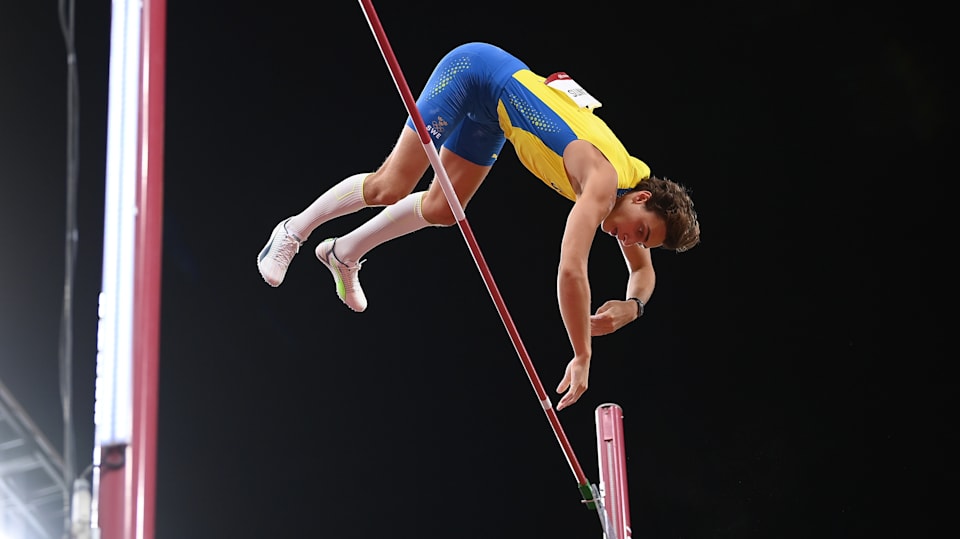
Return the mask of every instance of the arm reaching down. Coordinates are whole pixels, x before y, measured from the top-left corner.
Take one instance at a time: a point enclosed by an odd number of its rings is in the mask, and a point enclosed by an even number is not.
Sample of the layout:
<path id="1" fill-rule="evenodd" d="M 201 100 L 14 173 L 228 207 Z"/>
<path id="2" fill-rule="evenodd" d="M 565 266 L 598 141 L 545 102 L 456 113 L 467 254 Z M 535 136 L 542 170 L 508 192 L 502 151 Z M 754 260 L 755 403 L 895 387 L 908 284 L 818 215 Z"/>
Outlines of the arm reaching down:
<path id="1" fill-rule="evenodd" d="M 566 392 L 558 404 L 557 410 L 561 410 L 577 401 L 587 389 L 592 352 L 590 310 L 591 295 L 588 274 L 588 259 L 593 240 L 600 223 L 611 210 L 616 200 L 617 172 L 595 147 L 582 141 L 575 141 L 567 148 L 564 159 L 570 179 L 579 192 L 579 196 L 568 216 L 562 240 L 557 282 L 558 302 L 562 319 L 574 354 L 557 389 L 558 393 Z"/>

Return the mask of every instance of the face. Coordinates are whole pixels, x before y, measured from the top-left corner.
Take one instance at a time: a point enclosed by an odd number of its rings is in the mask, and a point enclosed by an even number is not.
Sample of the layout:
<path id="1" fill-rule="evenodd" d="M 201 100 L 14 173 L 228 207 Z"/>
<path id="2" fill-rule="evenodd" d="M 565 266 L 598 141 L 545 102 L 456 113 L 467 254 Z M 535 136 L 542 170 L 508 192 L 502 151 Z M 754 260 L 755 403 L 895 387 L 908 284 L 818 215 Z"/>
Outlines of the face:
<path id="1" fill-rule="evenodd" d="M 617 203 L 612 211 L 601 223 L 601 230 L 614 237 L 624 246 L 637 245 L 646 248 L 654 248 L 659 247 L 663 244 L 666 234 L 666 226 L 664 220 L 654 212 L 647 209 L 644 202 L 652 195 L 647 191 L 635 191 L 623 196 Z"/>

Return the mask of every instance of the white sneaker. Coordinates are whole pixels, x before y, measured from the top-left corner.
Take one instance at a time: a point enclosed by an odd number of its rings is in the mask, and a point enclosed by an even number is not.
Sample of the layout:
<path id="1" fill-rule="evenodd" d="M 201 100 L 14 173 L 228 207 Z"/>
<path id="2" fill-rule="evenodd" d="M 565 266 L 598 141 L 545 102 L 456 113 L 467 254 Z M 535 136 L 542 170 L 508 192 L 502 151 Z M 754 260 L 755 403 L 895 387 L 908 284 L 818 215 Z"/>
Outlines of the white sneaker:
<path id="1" fill-rule="evenodd" d="M 282 283 L 289 264 L 303 242 L 301 238 L 286 231 L 286 224 L 289 218 L 280 223 L 274 228 L 268 241 L 258 256 L 258 268 L 263 278 L 270 286 L 277 287 Z"/>
<path id="2" fill-rule="evenodd" d="M 367 306 L 367 301 L 358 279 L 358 273 L 363 262 L 359 262 L 353 266 L 349 266 L 342 262 L 334 253 L 336 238 L 328 238 L 318 245 L 315 252 L 317 257 L 331 272 L 335 281 L 339 298 L 351 309 L 357 312 L 363 312 Z"/>

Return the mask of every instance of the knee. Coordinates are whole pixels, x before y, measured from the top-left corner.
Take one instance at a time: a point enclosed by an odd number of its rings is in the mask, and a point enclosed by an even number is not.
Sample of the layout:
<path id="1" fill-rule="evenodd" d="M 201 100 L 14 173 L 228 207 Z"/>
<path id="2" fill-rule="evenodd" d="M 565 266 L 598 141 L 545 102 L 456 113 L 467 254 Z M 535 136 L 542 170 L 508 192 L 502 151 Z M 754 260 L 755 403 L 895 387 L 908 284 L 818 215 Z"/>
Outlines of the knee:
<path id="1" fill-rule="evenodd" d="M 363 194 L 364 202 L 370 206 L 385 206 L 394 204 L 410 193 L 410 190 L 403 185 L 399 185 L 404 182 L 391 181 L 389 174 L 376 173 L 372 173 L 364 180 L 363 187 Z"/>
<path id="2" fill-rule="evenodd" d="M 421 211 L 423 218 L 433 226 L 451 226 L 456 224 L 456 220 L 444 196 L 434 197 L 429 193 L 425 195 L 421 205 Z"/>

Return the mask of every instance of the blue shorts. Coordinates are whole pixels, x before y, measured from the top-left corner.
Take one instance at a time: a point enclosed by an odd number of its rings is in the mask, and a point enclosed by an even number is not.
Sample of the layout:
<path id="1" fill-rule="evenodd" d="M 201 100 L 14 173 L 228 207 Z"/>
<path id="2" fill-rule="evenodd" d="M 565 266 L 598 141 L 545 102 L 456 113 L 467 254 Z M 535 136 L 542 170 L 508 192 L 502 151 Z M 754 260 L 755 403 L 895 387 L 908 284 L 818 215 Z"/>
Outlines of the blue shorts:
<path id="1" fill-rule="evenodd" d="M 493 164 L 505 143 L 505 136 L 498 119 L 497 106 L 503 89 L 513 74 L 522 69 L 529 69 L 523 62 L 498 47 L 484 43 L 469 43 L 457 47 L 444 56 L 432 73 L 417 101 L 417 108 L 438 151 L 442 146 L 470 162 L 483 166 L 489 166 Z M 408 117 L 406 125 L 416 130 L 412 117 Z"/>

